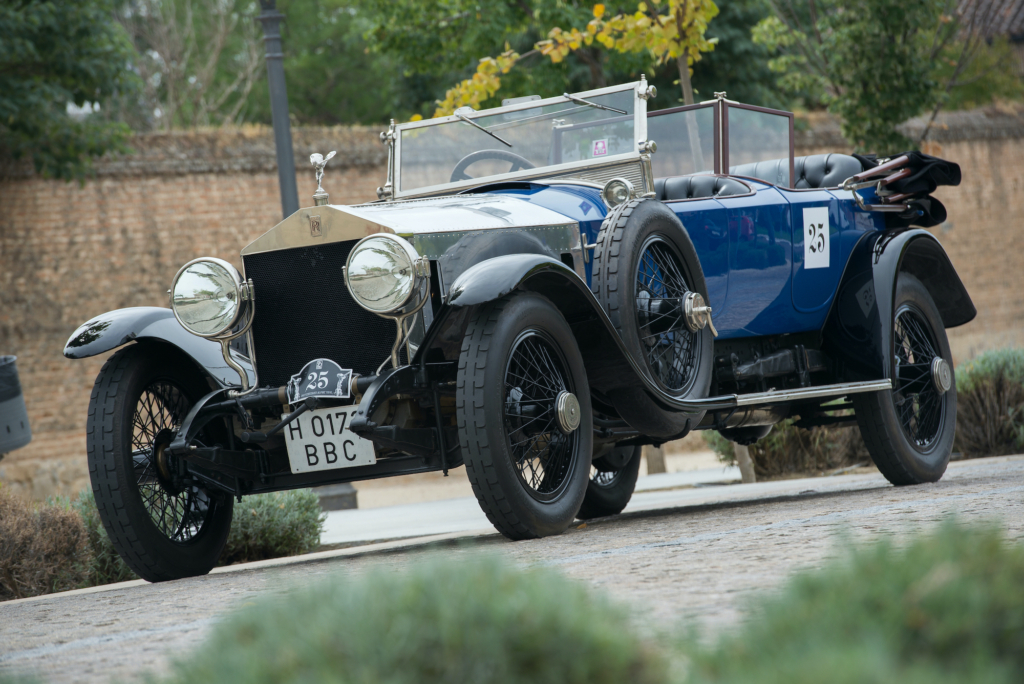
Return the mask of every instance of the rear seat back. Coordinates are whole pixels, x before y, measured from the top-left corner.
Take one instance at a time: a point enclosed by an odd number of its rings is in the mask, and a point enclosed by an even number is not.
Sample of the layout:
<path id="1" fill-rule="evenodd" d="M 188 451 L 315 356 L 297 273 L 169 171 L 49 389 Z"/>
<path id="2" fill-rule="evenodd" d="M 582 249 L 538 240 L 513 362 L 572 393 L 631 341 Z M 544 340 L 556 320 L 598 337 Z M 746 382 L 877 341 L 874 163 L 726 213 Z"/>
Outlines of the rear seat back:
<path id="1" fill-rule="evenodd" d="M 845 154 L 829 153 L 794 158 L 795 183 L 791 186 L 800 189 L 814 189 L 839 187 L 844 180 L 863 171 L 861 163 L 854 157 Z M 787 186 L 788 166 L 788 159 L 775 159 L 730 167 L 730 175 L 745 176 L 760 179 L 778 185 Z"/>

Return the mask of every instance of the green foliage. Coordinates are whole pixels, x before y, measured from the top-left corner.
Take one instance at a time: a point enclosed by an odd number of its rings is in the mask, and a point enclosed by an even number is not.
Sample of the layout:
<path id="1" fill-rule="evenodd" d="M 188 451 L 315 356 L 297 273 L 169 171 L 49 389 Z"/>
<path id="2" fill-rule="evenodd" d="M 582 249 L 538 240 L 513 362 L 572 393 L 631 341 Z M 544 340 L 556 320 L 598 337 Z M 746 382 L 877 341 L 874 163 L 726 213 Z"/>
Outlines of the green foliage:
<path id="1" fill-rule="evenodd" d="M 812 684 L 825 681 L 847 683 L 1019 682 L 1024 675 L 1024 546 L 1006 544 L 996 529 L 973 529 L 946 523 L 931 535 L 918 537 L 902 548 L 888 541 L 860 549 L 820 570 L 797 575 L 781 593 L 761 601 L 744 627 L 711 647 L 693 653 L 691 683 Z"/>
<path id="2" fill-rule="evenodd" d="M 317 549 L 326 515 L 321 511 L 318 495 L 309 488 L 255 495 L 244 498 L 241 504 L 236 504 L 227 545 L 219 561 L 219 565 L 225 565 L 308 553 Z"/>
<path id="3" fill-rule="evenodd" d="M 601 87 L 639 78 L 639 73 L 650 66 L 650 57 L 643 55 L 610 53 L 595 46 L 578 49 L 556 65 L 532 50 L 553 26 L 583 26 L 593 17 L 593 3 L 576 0 L 559 1 L 527 0 L 512 3 L 496 0 L 363 0 L 361 5 L 371 26 L 366 36 L 371 51 L 393 61 L 392 81 L 402 78 L 418 88 L 418 98 L 412 106 L 397 113 L 404 118 L 406 113 L 433 116 L 436 101 L 444 99 L 446 90 L 453 84 L 472 77 L 481 58 L 502 53 L 510 49 L 525 56 L 515 70 L 501 77 L 501 93 L 480 103 L 481 107 L 498 106 L 502 98 L 534 94 L 546 96 Z"/>
<path id="4" fill-rule="evenodd" d="M 632 632 L 622 610 L 550 568 L 522 570 L 504 559 L 450 560 L 435 559 L 414 562 L 400 574 L 376 567 L 361 577 L 343 576 L 291 591 L 285 596 L 266 597 L 219 623 L 196 655 L 176 662 L 171 682 L 344 682 L 404 684 L 471 683 L 590 684 L 664 681 L 664 662 Z"/>
<path id="5" fill-rule="evenodd" d="M 745 103 L 776 108 L 786 108 L 789 104 L 776 86 L 776 75 L 768 68 L 769 52 L 765 46 L 753 43 L 750 30 L 771 11 L 766 0 L 730 0 L 719 3 L 720 14 L 709 24 L 707 35 L 709 39 L 717 39 L 715 50 L 704 55 L 699 65 L 694 69 L 693 86 L 699 100 L 710 99 L 715 91 L 726 91 L 730 99 Z M 672 102 L 673 88 L 665 88 L 657 77 L 650 80 L 659 87 L 659 95 L 654 104 L 659 108 L 677 106 L 682 102 Z M 673 78 L 678 79 L 678 74 L 672 74 Z"/>
<path id="6" fill-rule="evenodd" d="M 278 0 L 277 8 L 286 18 L 281 27 L 285 55 L 284 65 L 289 101 L 289 112 L 296 122 L 308 125 L 363 124 L 386 123 L 389 117 L 401 115 L 432 96 L 432 92 L 424 89 L 420 77 L 407 77 L 389 54 L 372 54 L 363 35 L 373 27 L 361 3 L 342 0 Z M 269 94 L 266 77 L 260 77 L 248 99 L 244 116 L 250 121 L 271 122 Z"/>
<path id="7" fill-rule="evenodd" d="M 36 505 L 11 493 L 9 489 L 0 485 L 0 601 L 21 598 L 77 588 L 83 584 L 87 575 L 90 556 L 85 529 L 80 519 L 70 508 L 66 500 L 58 499 Z"/>
<path id="8" fill-rule="evenodd" d="M 938 51 L 949 31 L 946 3 L 932 0 L 862 0 L 853 13 L 844 0 L 825 0 L 815 3 L 792 0 L 779 11 L 761 21 L 754 31 L 754 41 L 780 54 L 770 62 L 770 67 L 781 75 L 780 86 L 789 92 L 804 94 L 812 101 L 826 104 L 831 112 L 841 119 L 842 134 L 859 150 L 891 153 L 907 148 L 912 144 L 894 128 L 904 121 L 934 106 L 941 96 L 935 70 Z"/>
<path id="9" fill-rule="evenodd" d="M 872 462 L 857 427 L 816 427 L 808 429 L 796 427 L 792 419 L 787 419 L 774 426 L 769 435 L 748 447 L 758 479 L 769 479 L 792 476 L 818 474 L 831 470 Z M 733 443 L 723 437 L 716 431 L 703 431 L 706 442 L 722 461 L 730 464 L 734 462 Z"/>
<path id="10" fill-rule="evenodd" d="M 957 387 L 957 426 L 954 447 L 968 458 L 1020 453 L 1024 450 L 1024 349 L 1004 349 L 984 353 L 958 367 L 955 374 Z"/>
<path id="11" fill-rule="evenodd" d="M 129 68 L 133 52 L 124 32 L 112 18 L 113 0 L 26 0 L 0 4 L 0 148 L 13 159 L 30 158 L 38 174 L 61 179 L 82 179 L 89 173 L 92 159 L 112 150 L 124 150 L 128 129 L 126 125 L 106 122 L 92 116 L 77 120 L 68 115 L 67 105 L 102 104 L 137 88 L 137 80 Z"/>
<path id="12" fill-rule="evenodd" d="M 80 516 L 86 531 L 88 545 L 91 551 L 87 574 L 85 581 L 85 586 L 95 586 L 138 579 L 136 575 L 119 556 L 102 525 L 92 491 L 87 489 L 82 491 L 74 501 L 70 502 L 70 507 Z"/>

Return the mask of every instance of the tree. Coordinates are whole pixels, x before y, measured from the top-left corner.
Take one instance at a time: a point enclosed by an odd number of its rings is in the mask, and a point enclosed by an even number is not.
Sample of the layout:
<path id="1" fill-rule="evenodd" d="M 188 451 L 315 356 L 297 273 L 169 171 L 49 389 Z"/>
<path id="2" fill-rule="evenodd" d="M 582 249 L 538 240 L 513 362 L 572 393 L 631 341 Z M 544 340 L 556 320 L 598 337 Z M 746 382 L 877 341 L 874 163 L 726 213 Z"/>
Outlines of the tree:
<path id="1" fill-rule="evenodd" d="M 82 179 L 90 172 L 92 159 L 112 150 L 123 150 L 129 130 L 127 126 L 90 117 L 79 120 L 69 115 L 69 105 L 90 110 L 137 87 L 137 79 L 128 68 L 134 54 L 123 30 L 113 20 L 113 0 L 42 1 L 22 0 L 0 4 L 0 144 L 13 159 L 30 158 L 37 173 L 43 176 L 65 179 Z"/>
<path id="2" fill-rule="evenodd" d="M 596 43 L 613 53 L 643 55 L 653 59 L 655 65 L 674 63 L 678 71 L 684 102 L 692 105 L 694 101 L 691 81 L 692 65 L 701 59 L 701 53 L 714 50 L 715 40 L 704 37 L 708 24 L 718 11 L 713 0 L 664 0 L 650 0 L 650 4 L 640 1 L 635 12 L 622 14 L 605 19 L 605 5 L 597 4 L 592 8 L 593 17 L 582 31 L 576 27 L 566 31 L 557 26 L 549 30 L 547 39 L 537 42 L 531 51 L 522 55 L 509 48 L 497 58 L 486 57 L 479 60 L 476 73 L 446 92 L 444 100 L 439 101 L 434 117 L 449 114 L 460 106 L 474 106 L 491 97 L 502 86 L 501 77 L 522 60 L 537 53 L 549 57 L 552 63 L 558 64 L 571 54 L 591 49 Z"/>
<path id="3" fill-rule="evenodd" d="M 415 79 L 406 79 L 389 54 L 372 54 L 362 35 L 373 28 L 363 8 L 348 0 L 278 0 L 277 8 L 286 17 L 281 26 L 290 115 L 299 123 L 324 125 L 366 123 L 386 123 L 388 116 L 408 109 L 422 98 L 431 96 L 415 84 Z M 247 119 L 267 122 L 271 120 L 266 80 L 262 79 L 255 84 L 244 115 Z"/>
<path id="4" fill-rule="evenodd" d="M 988 23 L 997 3 L 971 3 L 961 13 L 959 0 L 864 0 L 854 7 L 840 0 L 769 0 L 775 13 L 760 22 L 754 31 L 754 40 L 777 54 L 769 66 L 780 75 L 779 86 L 793 94 L 801 93 L 813 104 L 822 104 L 840 118 L 843 135 L 858 149 L 890 153 L 906 148 L 913 143 L 895 129 L 897 125 L 924 111 L 931 110 L 933 120 L 953 90 L 964 83 L 964 78 L 984 41 L 978 28 Z"/>
<path id="5" fill-rule="evenodd" d="M 639 2 L 635 12 L 619 14 L 609 19 L 604 19 L 605 7 L 602 3 L 594 6 L 594 17 L 583 31 L 574 28 L 567 32 L 558 27 L 551 29 L 547 40 L 538 43 L 537 48 L 557 62 L 568 54 L 596 41 L 607 49 L 625 53 L 649 53 L 658 65 L 674 62 L 678 71 L 684 102 L 689 105 L 694 103 L 691 79 L 693 65 L 700 60 L 702 53 L 713 51 L 716 41 L 705 36 L 709 23 L 718 13 L 718 6 L 711 0 L 651 0 Z"/>
<path id="6" fill-rule="evenodd" d="M 256 23 L 257 4 L 248 0 L 200 0 L 123 0 L 117 15 L 138 53 L 133 63 L 144 84 L 142 101 L 137 112 L 128 104 L 121 115 L 132 122 L 137 129 L 191 127 L 237 123 L 250 91 L 262 72 L 263 62 L 262 43 Z"/>
<path id="7" fill-rule="evenodd" d="M 516 54 L 519 67 L 503 74 L 499 80 L 503 96 L 586 90 L 629 79 L 649 66 L 649 59 L 643 56 L 608 52 L 598 45 L 578 49 L 558 64 L 544 58 L 533 46 L 545 37 L 551 26 L 584 24 L 593 17 L 593 3 L 582 0 L 521 0 L 510 2 L 503 0 L 363 0 L 362 4 L 373 27 L 366 35 L 373 52 L 391 57 L 398 67 L 393 77 L 420 78 L 419 83 L 432 92 L 430 99 L 423 101 L 418 113 L 428 116 L 435 111 L 431 101 L 445 98 L 445 92 L 453 81 L 472 80 L 479 69 L 482 79 L 494 65 L 489 62 L 481 66 L 480 56 L 499 53 Z M 496 103 L 473 99 L 474 105 L 489 106 Z"/>

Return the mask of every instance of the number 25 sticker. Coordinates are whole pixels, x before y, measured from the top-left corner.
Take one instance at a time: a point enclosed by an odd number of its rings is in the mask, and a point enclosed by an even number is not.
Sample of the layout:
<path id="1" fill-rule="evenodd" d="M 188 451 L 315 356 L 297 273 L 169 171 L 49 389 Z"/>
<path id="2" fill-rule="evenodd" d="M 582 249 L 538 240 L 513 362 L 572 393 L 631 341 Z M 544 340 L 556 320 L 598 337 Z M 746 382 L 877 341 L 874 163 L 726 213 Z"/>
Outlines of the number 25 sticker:
<path id="1" fill-rule="evenodd" d="M 803 229 L 804 269 L 828 268 L 830 259 L 829 218 L 827 207 L 803 208 Z"/>

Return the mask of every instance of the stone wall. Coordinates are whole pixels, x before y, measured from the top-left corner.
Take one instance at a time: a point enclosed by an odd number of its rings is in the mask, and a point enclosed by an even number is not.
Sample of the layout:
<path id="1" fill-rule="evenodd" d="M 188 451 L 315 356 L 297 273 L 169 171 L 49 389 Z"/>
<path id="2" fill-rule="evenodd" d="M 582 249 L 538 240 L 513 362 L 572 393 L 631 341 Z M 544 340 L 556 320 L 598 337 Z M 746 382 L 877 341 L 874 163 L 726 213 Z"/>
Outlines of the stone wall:
<path id="1" fill-rule="evenodd" d="M 282 218 L 271 134 L 268 129 L 251 129 L 146 135 L 134 139 L 135 154 L 99 163 L 96 177 L 81 185 L 37 179 L 22 166 L 7 164 L 0 182 L 0 354 L 16 354 L 35 441 L 0 460 L 0 482 L 38 498 L 58 492 L 74 493 L 88 485 L 84 453 L 84 425 L 91 386 L 106 357 L 71 362 L 60 353 L 70 333 L 86 319 L 113 308 L 165 304 L 169 282 L 180 265 L 197 256 L 215 255 L 239 265 L 238 250 Z M 950 333 L 957 363 L 987 348 L 1024 344 L 1024 251 L 1019 248 L 1019 216 L 1024 215 L 1024 118 L 1017 112 L 988 112 L 943 117 L 931 136 L 928 150 L 962 164 L 965 183 L 938 193 L 949 210 L 949 222 L 935 229 L 979 308 L 977 320 Z M 307 159 L 311 151 L 339 150 L 327 169 L 324 185 L 334 203 L 355 203 L 374 199 L 376 186 L 383 184 L 385 156 L 375 130 L 360 128 L 313 128 L 294 130 L 300 204 L 308 205 L 316 184 Z M 826 120 L 815 120 L 798 135 L 798 154 L 844 150 L 837 126 Z"/>

